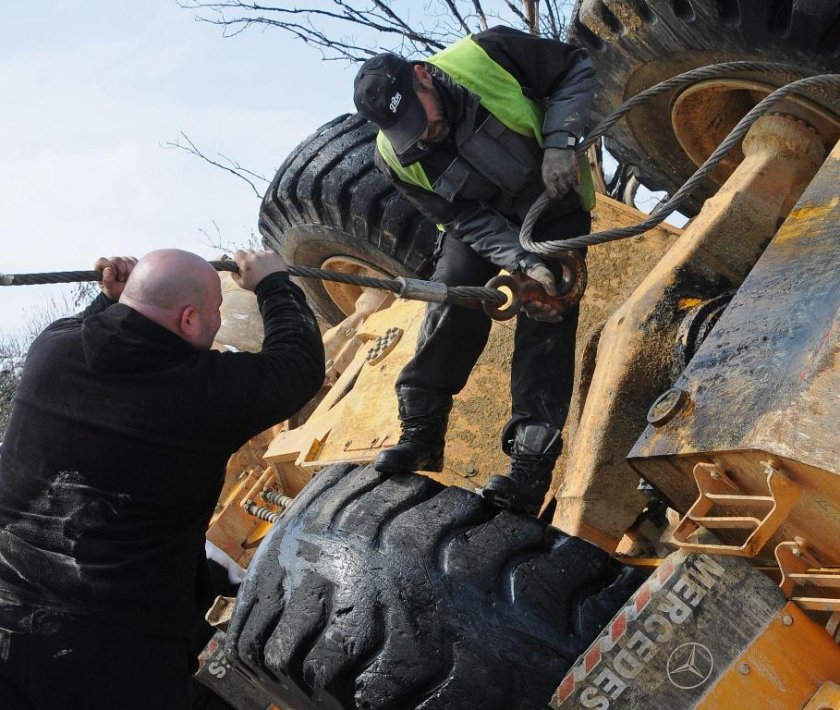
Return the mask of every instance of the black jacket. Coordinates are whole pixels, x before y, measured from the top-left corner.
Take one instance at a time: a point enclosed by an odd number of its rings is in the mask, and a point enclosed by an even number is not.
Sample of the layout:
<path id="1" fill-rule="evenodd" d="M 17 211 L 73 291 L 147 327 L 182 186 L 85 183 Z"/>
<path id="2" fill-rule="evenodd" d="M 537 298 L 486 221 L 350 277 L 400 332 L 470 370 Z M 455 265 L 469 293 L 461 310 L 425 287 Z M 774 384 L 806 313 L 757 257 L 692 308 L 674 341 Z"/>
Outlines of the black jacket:
<path id="1" fill-rule="evenodd" d="M 486 136 L 479 135 L 489 114 L 479 103 L 478 97 L 456 83 L 440 69 L 427 64 L 443 102 L 444 113 L 451 129 L 449 141 L 432 146 L 433 151 L 418 158 L 434 189 L 434 193 L 400 180 L 376 150 L 374 163 L 426 217 L 443 227 L 446 233 L 467 243 L 480 255 L 499 267 L 513 271 L 541 261 L 536 255 L 526 251 L 519 243 L 519 227 L 533 202 L 544 190 L 541 174 L 542 150 L 536 140 L 519 135 L 498 123 L 486 127 Z M 557 41 L 536 37 L 510 28 L 496 27 L 471 37 L 484 51 L 518 81 L 524 94 L 544 106 L 544 147 L 562 147 L 569 136 L 580 137 L 584 130 L 595 88 L 594 68 L 586 50 Z M 535 228 L 535 239 L 570 236 L 567 226 L 557 226 L 574 212 L 573 220 L 588 225 L 588 219 L 580 219 L 581 206 L 576 196 L 571 193 L 545 213 Z M 454 164 L 459 156 L 466 159 Z"/>
<path id="2" fill-rule="evenodd" d="M 324 374 L 324 355 L 319 330 L 300 290 L 281 274 L 271 274 L 255 289 L 266 332 L 261 353 L 227 353 L 198 349 L 125 305 L 113 304 L 102 294 L 82 315 L 53 323 L 31 345 L 0 456 L 0 594 L 79 614 L 92 614 L 142 632 L 188 636 L 198 603 L 208 602 L 201 587 L 205 531 L 221 489 L 227 458 L 248 439 L 299 410 L 321 386 Z"/>

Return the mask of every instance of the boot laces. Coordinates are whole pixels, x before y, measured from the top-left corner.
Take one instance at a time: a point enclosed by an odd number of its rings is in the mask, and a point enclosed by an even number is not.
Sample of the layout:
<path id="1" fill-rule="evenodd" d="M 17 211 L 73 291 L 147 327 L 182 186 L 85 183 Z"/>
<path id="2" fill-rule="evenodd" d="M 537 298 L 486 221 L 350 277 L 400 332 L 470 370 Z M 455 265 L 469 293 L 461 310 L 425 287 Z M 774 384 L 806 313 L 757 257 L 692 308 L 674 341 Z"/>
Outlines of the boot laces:
<path id="1" fill-rule="evenodd" d="M 401 433 L 397 444 L 424 442 L 435 440 L 440 424 L 436 417 L 429 417 L 413 417 L 411 423 L 402 423 Z"/>
<path id="2" fill-rule="evenodd" d="M 517 452 L 511 457 L 510 474 L 514 478 L 524 476 L 526 480 L 533 475 L 535 471 L 548 464 L 549 460 L 549 456 L 538 453 L 521 453 Z"/>

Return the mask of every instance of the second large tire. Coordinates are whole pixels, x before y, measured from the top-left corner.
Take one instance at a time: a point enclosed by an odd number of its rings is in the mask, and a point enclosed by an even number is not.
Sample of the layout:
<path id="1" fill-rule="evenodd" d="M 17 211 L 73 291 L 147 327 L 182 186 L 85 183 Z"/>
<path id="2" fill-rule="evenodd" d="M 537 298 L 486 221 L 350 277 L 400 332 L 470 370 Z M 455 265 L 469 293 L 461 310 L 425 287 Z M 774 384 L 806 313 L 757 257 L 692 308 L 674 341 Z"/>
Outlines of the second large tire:
<path id="1" fill-rule="evenodd" d="M 693 68 L 716 63 L 744 60 L 790 64 L 797 68 L 797 73 L 781 74 L 761 70 L 733 73 L 727 79 L 760 82 L 769 90 L 806 75 L 840 71 L 840 6 L 836 0 L 578 0 L 569 35 L 571 41 L 588 49 L 596 67 L 598 87 L 593 108 L 593 123 L 600 121 L 628 99 L 656 83 Z M 642 183 L 651 188 L 675 192 L 698 167 L 681 147 L 671 123 L 671 111 L 678 92 L 672 91 L 635 109 L 611 130 L 608 146 L 621 160 L 634 166 Z M 840 112 L 840 97 L 827 89 L 808 91 L 807 98 L 831 111 Z M 710 179 L 684 211 L 694 214 L 703 200 L 717 189 Z M 758 100 L 743 91 L 743 115 Z M 719 137 L 723 138 L 734 123 L 728 123 Z M 730 119 L 710 110 L 721 122 Z"/>
<path id="2" fill-rule="evenodd" d="M 437 231 L 434 225 L 419 214 L 374 166 L 373 157 L 376 129 L 359 114 L 345 114 L 322 126 L 295 148 L 277 172 L 263 200 L 258 224 L 266 246 L 276 250 L 291 264 L 320 268 L 327 259 L 347 257 L 371 266 L 378 272 L 390 276 L 411 276 L 424 278 L 430 275 Z M 318 279 L 301 279 L 300 284 L 316 312 L 330 325 L 339 322 L 345 315 L 333 301 Z"/>
<path id="3" fill-rule="evenodd" d="M 267 688 L 282 707 L 297 710 L 316 708 L 382 710 L 507 710 L 544 708 L 565 672 L 642 581 L 642 574 L 616 563 L 603 551 L 529 516 L 502 511 L 467 490 L 446 487 L 418 474 L 382 475 L 369 466 L 335 465 L 320 472 L 262 542 L 242 587 L 229 631 L 229 652 L 235 665 Z"/>

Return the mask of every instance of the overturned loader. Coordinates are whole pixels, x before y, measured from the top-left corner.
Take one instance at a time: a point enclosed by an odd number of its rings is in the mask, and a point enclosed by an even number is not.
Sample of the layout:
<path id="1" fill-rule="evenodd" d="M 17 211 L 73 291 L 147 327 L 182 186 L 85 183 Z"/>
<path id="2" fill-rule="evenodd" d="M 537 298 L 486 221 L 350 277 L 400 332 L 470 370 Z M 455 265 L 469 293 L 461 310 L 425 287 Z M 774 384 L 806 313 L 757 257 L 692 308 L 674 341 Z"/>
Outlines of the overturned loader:
<path id="1" fill-rule="evenodd" d="M 454 406 L 443 473 L 384 476 L 366 464 L 398 435 L 393 381 L 412 351 L 423 307 L 356 287 L 309 280 L 301 283 L 324 323 L 329 377 L 321 396 L 303 416 L 240 453 L 231 482 L 207 536 L 249 568 L 227 631 L 226 647 L 204 665 L 202 676 L 236 707 L 408 709 L 595 707 L 817 708 L 837 706 L 840 658 L 836 642 L 840 553 L 840 482 L 836 442 L 840 433 L 840 85 L 837 77 L 803 84 L 761 115 L 682 206 L 693 218 L 683 230 L 661 226 L 633 239 L 590 248 L 588 289 L 581 304 L 576 387 L 567 440 L 542 520 L 499 510 L 474 493 L 502 464 L 490 442 L 507 410 L 500 398 L 511 331 L 499 323 L 471 381 Z M 658 81 L 696 67 L 734 61 L 750 62 L 721 75 L 676 86 L 630 114 L 609 133 L 608 146 L 649 187 L 677 191 L 750 110 L 782 85 L 840 71 L 840 12 L 834 2 L 584 0 L 576 9 L 572 39 L 588 47 L 600 70 L 596 119 Z M 293 263 L 359 274 L 428 276 L 436 232 L 388 186 L 370 163 L 375 130 L 358 116 L 343 116 L 318 129 L 282 165 L 264 200 L 259 224 L 266 242 Z M 645 217 L 631 207 L 599 195 L 594 230 L 633 224 Z"/>

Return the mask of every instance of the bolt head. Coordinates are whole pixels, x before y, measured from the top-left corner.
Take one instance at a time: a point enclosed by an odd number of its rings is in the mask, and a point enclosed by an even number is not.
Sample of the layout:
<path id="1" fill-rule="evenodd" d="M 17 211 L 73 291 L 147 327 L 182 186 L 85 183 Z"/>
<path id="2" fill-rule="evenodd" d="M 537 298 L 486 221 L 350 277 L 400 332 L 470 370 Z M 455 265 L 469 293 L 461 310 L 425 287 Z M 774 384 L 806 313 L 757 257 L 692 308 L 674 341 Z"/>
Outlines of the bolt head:
<path id="1" fill-rule="evenodd" d="M 782 618 L 782 623 L 787 626 L 791 626 L 793 623 L 793 617 L 790 615 L 784 615 Z"/>
<path id="2" fill-rule="evenodd" d="M 656 427 L 662 426 L 668 422 L 678 413 L 683 409 L 688 400 L 688 396 L 686 392 L 679 388 L 675 387 L 668 390 L 658 397 L 650 408 L 647 414 L 647 422 Z"/>
<path id="3" fill-rule="evenodd" d="M 744 663 L 742 663 L 739 667 L 739 671 L 742 675 L 746 675 L 750 673 L 750 668 L 748 664 Z"/>

